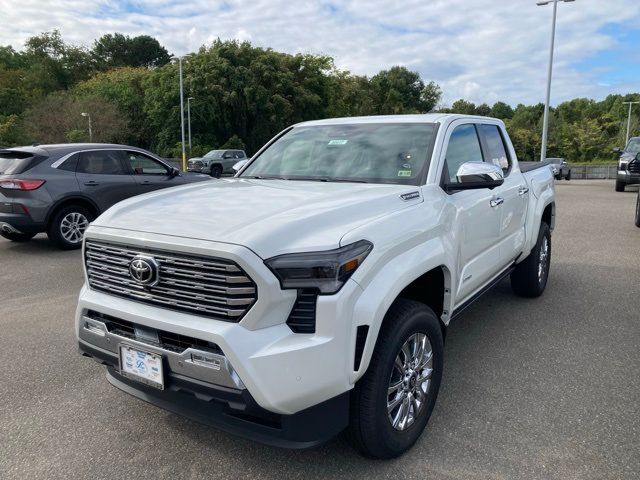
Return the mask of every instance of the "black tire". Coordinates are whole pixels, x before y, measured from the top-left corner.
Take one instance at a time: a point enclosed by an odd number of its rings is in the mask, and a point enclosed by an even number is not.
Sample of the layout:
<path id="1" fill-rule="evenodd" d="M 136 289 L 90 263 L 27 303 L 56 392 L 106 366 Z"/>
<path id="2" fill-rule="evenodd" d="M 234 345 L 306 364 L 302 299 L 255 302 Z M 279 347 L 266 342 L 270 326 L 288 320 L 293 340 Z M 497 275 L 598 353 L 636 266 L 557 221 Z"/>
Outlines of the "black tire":
<path id="1" fill-rule="evenodd" d="M 638 227 L 640 227 L 640 190 L 637 197 L 636 205 L 635 218 L 635 225 Z"/>
<path id="2" fill-rule="evenodd" d="M 94 215 L 88 210 L 81 206 L 72 205 L 63 208 L 59 211 L 55 212 L 49 224 L 47 232 L 49 238 L 52 243 L 61 249 L 66 250 L 71 250 L 80 248 L 82 245 L 82 235 L 80 235 L 80 241 L 71 241 L 63 235 L 62 224 L 65 219 L 74 214 L 80 215 L 86 219 L 86 225 L 82 228 L 79 227 L 82 232 L 83 233 L 90 222 L 94 220 Z"/>
<path id="3" fill-rule="evenodd" d="M 544 291 L 547 283 L 551 261 L 551 238 L 549 226 L 545 222 L 541 222 L 537 241 L 535 246 L 526 259 L 516 266 L 516 268 L 511 274 L 511 285 L 514 292 L 519 296 L 531 298 L 539 297 Z M 547 252 L 544 258 L 540 254 L 546 238 Z M 545 261 L 541 271 L 539 270 L 541 262 Z"/>
<path id="4" fill-rule="evenodd" d="M 0 236 L 8 240 L 18 243 L 23 243 L 31 240 L 35 235 L 30 233 L 22 233 L 8 232 L 0 231 Z"/>
<path id="5" fill-rule="evenodd" d="M 211 177 L 218 178 L 220 178 L 223 172 L 223 170 L 222 166 L 218 165 L 213 165 L 212 167 L 211 165 L 210 173 Z"/>
<path id="6" fill-rule="evenodd" d="M 565 177 L 566 182 L 571 180 L 571 170 L 569 170 Z"/>
<path id="7" fill-rule="evenodd" d="M 615 187 L 615 191 L 618 192 L 624 192 L 625 188 L 625 183 L 621 181 L 617 180 L 616 179 Z"/>
<path id="8" fill-rule="evenodd" d="M 367 371 L 356 385 L 351 396 L 351 416 L 347 436 L 353 446 L 366 456 L 373 458 L 388 459 L 399 456 L 412 447 L 424 430 L 434 408 L 441 380 L 443 368 L 443 338 L 439 320 L 431 309 L 419 302 L 399 298 L 392 305 L 386 315 Z M 387 403 L 392 395 L 396 395 L 395 400 L 401 396 L 406 396 L 402 387 L 394 393 L 387 393 L 395 371 L 401 373 L 395 366 L 396 357 L 399 357 L 402 346 L 416 334 L 427 335 L 433 355 L 431 362 L 432 372 L 422 406 L 418 407 L 418 414 L 404 430 L 399 430 L 392 425 Z M 407 387 L 415 390 L 417 383 L 413 379 L 413 388 L 409 385 L 412 381 L 408 380 Z M 419 378 L 417 370 L 412 377 Z"/>

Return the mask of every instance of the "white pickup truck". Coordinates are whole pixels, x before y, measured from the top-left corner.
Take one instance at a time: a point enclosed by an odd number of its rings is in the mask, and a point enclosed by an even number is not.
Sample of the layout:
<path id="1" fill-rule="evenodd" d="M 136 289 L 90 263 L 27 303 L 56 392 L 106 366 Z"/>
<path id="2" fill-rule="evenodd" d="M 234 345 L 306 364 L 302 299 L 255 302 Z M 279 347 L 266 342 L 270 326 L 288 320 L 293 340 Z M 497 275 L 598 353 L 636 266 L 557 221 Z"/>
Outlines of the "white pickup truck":
<path id="1" fill-rule="evenodd" d="M 443 344 L 448 324 L 482 294 L 509 274 L 515 294 L 535 298 L 543 293 L 548 278 L 555 213 L 553 177 L 543 163 L 520 164 L 501 120 L 459 115 L 430 114 L 332 119 L 302 123 L 284 130 L 262 149 L 233 177 L 150 193 L 121 202 L 99 217 L 86 231 L 83 250 L 86 278 L 77 306 L 76 331 L 81 353 L 107 366 L 108 382 L 140 399 L 219 428 L 274 445 L 297 448 L 314 446 L 345 430 L 357 449 L 370 457 L 393 458 L 408 450 L 421 435 L 433 410 L 443 373 Z"/>

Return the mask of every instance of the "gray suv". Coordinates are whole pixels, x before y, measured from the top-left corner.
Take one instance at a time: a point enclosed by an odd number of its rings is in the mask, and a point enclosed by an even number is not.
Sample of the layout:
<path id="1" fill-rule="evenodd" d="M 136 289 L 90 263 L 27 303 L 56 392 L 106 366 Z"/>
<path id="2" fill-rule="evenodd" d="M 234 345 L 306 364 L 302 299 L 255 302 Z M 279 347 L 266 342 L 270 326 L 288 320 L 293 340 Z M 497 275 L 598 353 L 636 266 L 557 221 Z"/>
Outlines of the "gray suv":
<path id="1" fill-rule="evenodd" d="M 64 249 L 80 248 L 84 231 L 92 220 L 114 204 L 129 197 L 159 189 L 200 181 L 211 180 L 207 175 L 182 174 L 149 152 L 138 148 L 120 145 L 100 144 L 60 144 L 13 148 L 0 150 L 0 236 L 18 242 L 28 241 L 37 233 L 46 232 L 52 242 Z"/>
<path id="2" fill-rule="evenodd" d="M 212 150 L 202 157 L 195 157 L 188 160 L 188 171 L 193 172 L 206 173 L 218 179 L 224 173 L 235 174 L 234 165 L 241 160 L 247 159 L 245 152 L 241 150 Z"/>
<path id="3" fill-rule="evenodd" d="M 626 185 L 636 184 L 640 184 L 640 137 L 632 137 L 624 149 L 617 148 L 613 151 L 620 155 L 618 163 L 618 169 L 615 186 L 615 191 L 620 192 L 624 191 Z"/>

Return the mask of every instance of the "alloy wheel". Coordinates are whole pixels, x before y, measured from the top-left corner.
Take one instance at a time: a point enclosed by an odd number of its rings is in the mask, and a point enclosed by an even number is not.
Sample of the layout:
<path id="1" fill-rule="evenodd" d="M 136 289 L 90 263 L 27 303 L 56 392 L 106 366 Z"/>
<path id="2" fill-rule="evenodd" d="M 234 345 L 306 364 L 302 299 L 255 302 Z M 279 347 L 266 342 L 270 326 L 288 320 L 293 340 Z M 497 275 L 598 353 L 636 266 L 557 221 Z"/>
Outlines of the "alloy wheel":
<path id="1" fill-rule="evenodd" d="M 82 214 L 78 212 L 69 212 L 62 220 L 60 224 L 60 232 L 63 238 L 68 242 L 72 244 L 77 244 L 81 242 L 85 231 L 89 224 L 88 219 Z"/>

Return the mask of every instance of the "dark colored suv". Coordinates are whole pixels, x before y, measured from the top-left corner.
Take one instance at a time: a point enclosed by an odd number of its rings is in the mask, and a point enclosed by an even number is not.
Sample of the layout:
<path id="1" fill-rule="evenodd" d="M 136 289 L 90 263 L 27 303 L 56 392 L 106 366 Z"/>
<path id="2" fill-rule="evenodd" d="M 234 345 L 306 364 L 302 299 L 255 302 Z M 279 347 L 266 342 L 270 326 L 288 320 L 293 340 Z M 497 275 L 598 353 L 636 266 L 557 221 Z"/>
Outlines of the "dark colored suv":
<path id="1" fill-rule="evenodd" d="M 0 235 L 10 240 L 20 242 L 29 240 L 38 233 L 47 232 L 49 239 L 63 249 L 80 248 L 84 231 L 92 220 L 114 204 L 129 197 L 159 189 L 210 179 L 208 175 L 182 174 L 149 152 L 138 148 L 120 145 L 98 144 L 60 144 L 13 148 L 0 150 Z"/>
<path id="2" fill-rule="evenodd" d="M 640 137 L 632 137 L 624 149 L 617 148 L 613 150 L 619 154 L 618 169 L 615 186 L 615 191 L 620 192 L 624 191 L 626 185 L 636 184 L 640 183 Z"/>

